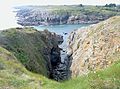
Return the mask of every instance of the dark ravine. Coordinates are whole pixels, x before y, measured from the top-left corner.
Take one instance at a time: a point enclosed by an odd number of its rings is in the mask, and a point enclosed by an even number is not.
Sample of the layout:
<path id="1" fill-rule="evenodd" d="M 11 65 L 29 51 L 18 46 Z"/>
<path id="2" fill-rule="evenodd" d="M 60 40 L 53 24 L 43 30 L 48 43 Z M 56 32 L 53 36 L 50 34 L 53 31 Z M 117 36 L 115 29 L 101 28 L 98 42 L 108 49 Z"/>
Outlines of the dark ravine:
<path id="1" fill-rule="evenodd" d="M 59 41 L 59 43 L 57 47 L 53 47 L 51 50 L 51 62 L 52 68 L 50 76 L 50 78 L 56 80 L 57 81 L 61 81 L 66 80 L 70 78 L 70 74 L 69 76 L 70 72 L 70 71 L 69 67 L 70 69 L 69 64 L 69 58 L 66 52 L 64 52 L 66 51 L 62 49 L 64 48 L 60 48 L 59 45 L 60 45 L 64 42 L 63 41 Z M 65 57 L 62 58 L 63 54 Z"/>
<path id="2" fill-rule="evenodd" d="M 66 55 L 65 59 L 64 57 L 64 62 L 58 62 L 58 64 L 54 63 L 52 64 L 57 64 L 52 66 L 53 67 L 52 71 L 51 75 L 52 74 L 51 78 L 55 80 L 60 81 L 66 80 L 70 78 L 70 74 L 69 76 L 70 72 L 69 67 L 69 57 Z M 57 56 L 56 54 L 55 56 Z M 53 58 L 52 60 L 54 60 Z M 59 55 L 60 57 L 60 54 Z"/>

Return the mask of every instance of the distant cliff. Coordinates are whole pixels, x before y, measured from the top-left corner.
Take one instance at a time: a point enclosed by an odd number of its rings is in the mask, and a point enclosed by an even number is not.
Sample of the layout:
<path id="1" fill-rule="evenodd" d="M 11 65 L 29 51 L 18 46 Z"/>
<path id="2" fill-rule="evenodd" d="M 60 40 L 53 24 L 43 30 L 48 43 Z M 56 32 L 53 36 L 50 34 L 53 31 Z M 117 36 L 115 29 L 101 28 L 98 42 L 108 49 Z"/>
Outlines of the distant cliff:
<path id="1" fill-rule="evenodd" d="M 17 8 L 17 13 L 16 17 L 18 17 L 18 21 L 17 19 L 18 24 L 22 25 L 23 26 L 27 26 L 44 25 L 48 25 L 65 24 L 76 24 L 87 23 L 91 24 L 94 23 L 98 23 L 98 22 L 109 18 L 110 17 L 117 15 L 120 15 L 120 11 L 119 6 L 112 7 L 98 6 L 94 6 L 78 5 L 61 5 L 59 6 L 27 6 L 17 7 L 16 10 Z"/>
<path id="2" fill-rule="evenodd" d="M 116 61 L 120 60 L 120 16 L 115 16 L 117 17 L 113 17 L 107 20 L 94 25 L 92 25 L 89 27 L 80 29 L 73 31 L 69 37 L 68 46 L 69 46 L 68 51 L 69 56 L 70 54 L 71 60 L 71 67 L 70 67 L 72 74 L 71 73 L 72 77 L 73 77 L 85 74 L 87 74 L 91 71 L 97 71 L 101 69 L 103 69 L 109 66 Z"/>

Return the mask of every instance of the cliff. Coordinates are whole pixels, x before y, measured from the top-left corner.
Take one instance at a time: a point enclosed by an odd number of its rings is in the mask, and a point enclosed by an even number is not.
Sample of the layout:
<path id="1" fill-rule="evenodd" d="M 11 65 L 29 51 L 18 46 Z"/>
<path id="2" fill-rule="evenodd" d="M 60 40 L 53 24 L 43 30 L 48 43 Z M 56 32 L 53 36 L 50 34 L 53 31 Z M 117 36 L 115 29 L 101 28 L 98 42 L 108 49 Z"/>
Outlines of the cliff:
<path id="1" fill-rule="evenodd" d="M 119 6 L 112 7 L 98 6 L 81 5 L 53 5 L 55 6 L 50 5 L 48 6 L 25 6 L 17 7 L 16 10 L 17 8 L 17 13 L 16 17 L 18 17 L 18 21 L 17 19 L 18 24 L 22 25 L 23 26 L 29 26 L 44 25 L 48 25 L 65 24 L 76 24 L 87 23 L 91 24 L 93 23 L 97 23 L 103 20 L 108 19 L 108 18 L 113 16 L 120 15 L 120 13 Z"/>
<path id="2" fill-rule="evenodd" d="M 55 34 L 47 31 L 48 30 L 42 31 L 38 31 L 33 28 L 14 28 L 0 32 L 0 89 L 119 89 L 120 87 L 120 44 L 119 46 L 120 40 L 120 16 L 116 16 L 109 19 L 100 23 L 95 25 L 91 25 L 90 27 L 86 28 L 80 29 L 73 31 L 69 37 L 69 48 L 68 52 L 69 56 L 70 57 L 72 62 L 71 67 L 72 75 L 73 77 L 78 76 L 80 76 L 60 83 L 46 78 L 45 75 L 48 77 L 48 73 L 46 72 L 51 72 L 48 70 L 48 66 L 52 67 L 51 66 L 52 62 L 55 66 L 59 66 L 62 64 L 58 65 L 56 64 L 60 62 L 55 63 L 55 59 L 53 62 L 48 59 L 54 59 L 58 58 L 59 60 L 59 54 L 58 47 L 55 49 L 58 43 L 62 42 L 61 36 Z M 60 69 L 56 75 L 60 75 L 62 74 L 59 74 L 63 72 L 63 68 L 59 67 Z M 49 50 L 53 50 L 50 53 L 51 55 L 52 53 L 51 58 L 49 55 Z M 47 51 L 43 48 L 47 46 Z M 32 73 L 34 72 L 32 71 L 39 73 L 39 74 Z M 33 70 L 31 70 L 28 68 L 33 68 Z M 58 54 L 58 56 L 57 57 L 54 55 Z M 83 75 L 83 74 L 87 74 L 88 75 Z M 26 70 L 28 69 L 31 71 Z M 31 62 L 26 62 L 29 61 Z M 46 64 L 49 63 L 51 64 Z"/>
<path id="3" fill-rule="evenodd" d="M 57 45 L 63 41 L 62 36 L 58 35 L 57 35 L 46 30 L 42 31 L 37 31 L 37 30 L 33 28 L 29 28 L 25 27 L 23 28 L 13 28 L 1 31 L 0 34 L 0 46 L 3 47 L 15 55 L 15 56 L 18 60 L 19 61 L 29 70 L 33 72 L 41 74 L 47 77 L 50 77 L 52 69 L 53 63 L 54 61 L 54 65 L 55 65 L 61 61 L 60 58 L 60 49 Z M 56 55 L 52 54 L 53 52 L 57 54 Z M 52 51 L 53 47 L 55 49 Z M 58 57 L 53 57 L 56 56 Z"/>
<path id="4" fill-rule="evenodd" d="M 107 20 L 94 25 L 89 26 L 89 27 L 76 30 L 72 32 L 71 33 L 69 37 L 68 44 L 69 48 L 68 49 L 68 55 L 70 55 L 71 61 L 71 65 L 70 69 L 72 73 L 71 74 L 72 77 L 78 76 L 80 75 L 87 74 L 91 71 L 97 72 L 95 71 L 97 71 L 105 68 L 109 66 L 116 61 L 120 60 L 120 16 L 115 16 L 117 17 L 113 17 Z"/>

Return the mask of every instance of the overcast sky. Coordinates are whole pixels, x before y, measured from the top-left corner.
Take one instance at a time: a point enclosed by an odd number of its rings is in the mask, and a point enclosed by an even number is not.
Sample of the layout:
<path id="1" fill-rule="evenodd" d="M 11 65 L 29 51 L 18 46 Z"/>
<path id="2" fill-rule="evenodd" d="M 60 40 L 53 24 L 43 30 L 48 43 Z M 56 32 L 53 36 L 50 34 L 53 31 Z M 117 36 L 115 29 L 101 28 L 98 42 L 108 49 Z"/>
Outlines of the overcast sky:
<path id="1" fill-rule="evenodd" d="M 17 26 L 15 18 L 15 15 L 16 14 L 12 13 L 12 7 L 16 6 L 25 5 L 64 5 L 77 4 L 92 5 L 105 5 L 107 2 L 108 4 L 111 3 L 120 4 L 120 0 L 0 0 L 0 29 L 5 29 L 7 26 L 7 28 Z"/>
<path id="2" fill-rule="evenodd" d="M 16 5 L 24 5 L 28 4 L 27 5 L 32 4 L 36 5 L 34 4 L 39 5 L 56 5 L 57 4 L 58 5 L 63 4 L 61 5 L 68 4 L 78 4 L 82 3 L 80 4 L 93 5 L 101 5 L 102 4 L 103 5 L 107 3 L 113 3 L 120 4 L 120 0 L 1 0 L 0 3 L 0 4 L 5 5 L 13 5 L 11 6 Z"/>

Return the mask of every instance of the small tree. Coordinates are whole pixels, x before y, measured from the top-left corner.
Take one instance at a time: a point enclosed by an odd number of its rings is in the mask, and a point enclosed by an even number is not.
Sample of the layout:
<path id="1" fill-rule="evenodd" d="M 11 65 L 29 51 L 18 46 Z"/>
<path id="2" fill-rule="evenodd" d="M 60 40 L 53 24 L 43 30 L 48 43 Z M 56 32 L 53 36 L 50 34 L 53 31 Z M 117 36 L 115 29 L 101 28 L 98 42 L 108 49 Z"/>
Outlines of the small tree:
<path id="1" fill-rule="evenodd" d="M 113 3 L 109 4 L 106 4 L 105 7 L 116 7 L 116 4 L 111 4 Z"/>
<path id="2" fill-rule="evenodd" d="M 81 7 L 83 7 L 83 5 L 81 4 L 78 5 Z"/>

